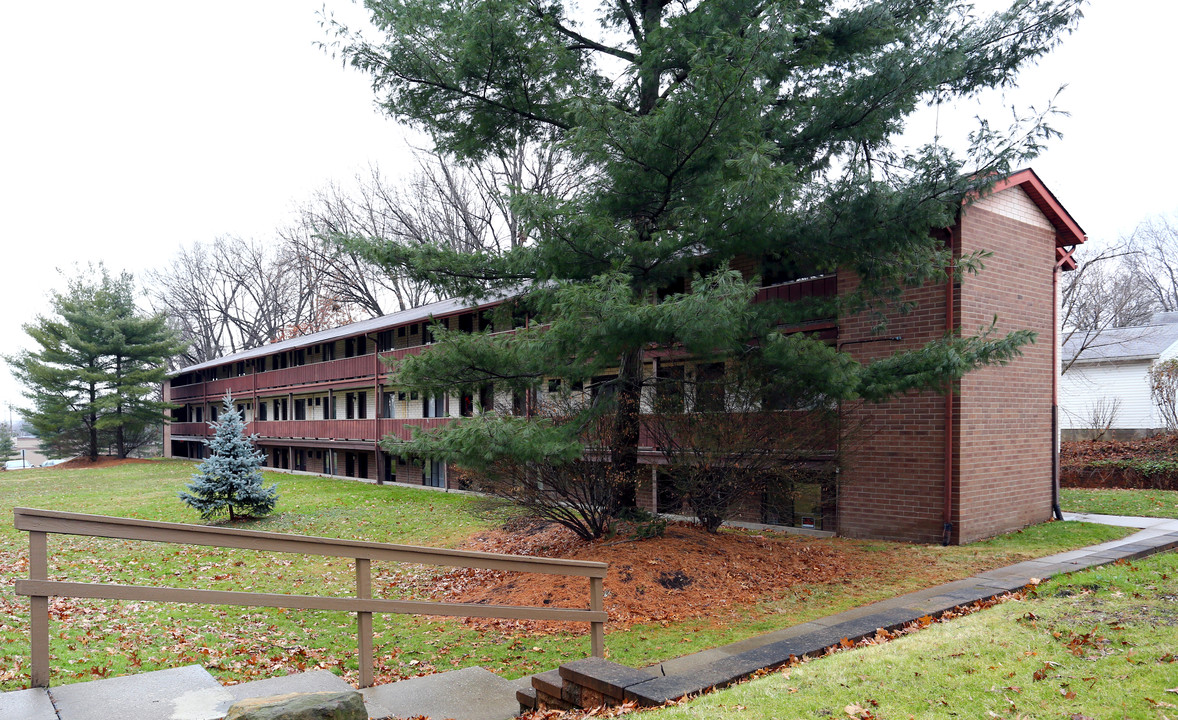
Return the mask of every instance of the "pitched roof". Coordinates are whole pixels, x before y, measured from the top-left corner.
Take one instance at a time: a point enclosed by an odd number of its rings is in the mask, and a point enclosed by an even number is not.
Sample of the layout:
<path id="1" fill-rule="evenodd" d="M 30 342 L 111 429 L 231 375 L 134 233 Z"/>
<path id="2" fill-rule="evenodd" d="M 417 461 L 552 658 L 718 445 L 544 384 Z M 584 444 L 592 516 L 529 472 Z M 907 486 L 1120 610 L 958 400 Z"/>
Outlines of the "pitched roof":
<path id="1" fill-rule="evenodd" d="M 1106 329 L 1097 333 L 1077 331 L 1064 342 L 1062 355 L 1066 363 L 1080 353 L 1077 363 L 1098 362 L 1108 362 L 1155 359 L 1178 341 L 1178 322 L 1143 326 Z"/>
<path id="2" fill-rule="evenodd" d="M 461 299 L 449 299 L 378 317 L 355 322 L 335 328 L 308 334 L 246 350 L 182 368 L 169 374 L 173 377 L 180 374 L 265 356 L 289 350 L 379 331 L 410 323 L 423 321 L 433 317 L 441 318 L 455 313 L 469 311 L 497 303 L 514 295 L 505 294 L 493 297 L 479 304 L 473 304 Z"/>

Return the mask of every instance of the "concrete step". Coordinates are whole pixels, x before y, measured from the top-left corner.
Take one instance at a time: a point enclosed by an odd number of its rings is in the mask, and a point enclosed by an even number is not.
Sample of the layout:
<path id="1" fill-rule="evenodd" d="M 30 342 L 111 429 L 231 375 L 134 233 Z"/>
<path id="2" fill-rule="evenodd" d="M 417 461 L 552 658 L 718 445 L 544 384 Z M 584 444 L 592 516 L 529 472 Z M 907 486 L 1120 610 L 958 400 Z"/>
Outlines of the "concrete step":
<path id="1" fill-rule="evenodd" d="M 459 720 L 507 720 L 518 714 L 519 708 L 515 693 L 522 684 L 503 679 L 483 668 L 477 666 L 449 672 L 404 680 L 360 690 L 372 718 L 404 718 L 422 715 L 432 718 Z"/>
<path id="2" fill-rule="evenodd" d="M 58 720 L 58 716 L 46 690 L 39 688 L 0 693 L 0 720 Z"/>
<path id="3" fill-rule="evenodd" d="M 191 666 L 53 687 L 48 690 L 60 720 L 110 720 L 114 718 L 134 718 L 138 720 L 221 720 L 232 701 L 231 695 L 200 665 Z"/>
<path id="4" fill-rule="evenodd" d="M 243 699 L 272 696 L 295 692 L 350 691 L 355 689 L 331 672 L 319 670 L 222 687 L 203 667 L 193 666 L 52 687 L 46 690 L 38 688 L 0 694 L 0 720 L 109 720 L 113 718 L 125 718 L 137 720 L 221 720 L 233 703 Z"/>

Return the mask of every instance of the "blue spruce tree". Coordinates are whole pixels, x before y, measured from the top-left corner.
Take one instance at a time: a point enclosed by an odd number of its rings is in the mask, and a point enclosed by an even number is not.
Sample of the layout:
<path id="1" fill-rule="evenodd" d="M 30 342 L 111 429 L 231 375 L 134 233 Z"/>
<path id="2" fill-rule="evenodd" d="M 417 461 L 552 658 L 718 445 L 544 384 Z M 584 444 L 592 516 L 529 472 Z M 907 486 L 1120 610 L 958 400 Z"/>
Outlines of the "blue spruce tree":
<path id="1" fill-rule="evenodd" d="M 233 405 L 231 394 L 226 394 L 220 420 L 209 425 L 215 429 L 215 436 L 206 442 L 212 454 L 201 463 L 186 493 L 180 493 L 179 498 L 186 504 L 200 512 L 202 519 L 209 520 L 227 511 L 231 522 L 242 516 L 263 516 L 272 511 L 277 501 L 277 486 L 263 487 L 260 468 L 265 455 L 253 445 L 254 436 L 246 436 L 243 418 Z"/>

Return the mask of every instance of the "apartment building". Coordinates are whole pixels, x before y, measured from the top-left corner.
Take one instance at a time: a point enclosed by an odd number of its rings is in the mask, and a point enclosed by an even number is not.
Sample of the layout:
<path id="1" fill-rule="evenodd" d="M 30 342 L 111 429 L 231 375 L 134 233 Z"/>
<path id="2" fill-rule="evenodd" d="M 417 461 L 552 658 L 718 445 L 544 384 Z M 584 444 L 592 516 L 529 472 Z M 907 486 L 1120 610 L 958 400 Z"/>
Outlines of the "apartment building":
<path id="1" fill-rule="evenodd" d="M 1031 169 L 1000 182 L 993 193 L 964 208 L 958 224 L 944 233 L 958 255 L 984 249 L 992 253 L 982 274 L 912 289 L 917 311 L 892 318 L 884 337 L 874 333 L 874 320 L 864 317 L 818 318 L 798 329 L 818 335 L 864 361 L 919 347 L 952 331 L 972 334 L 998 316 L 998 330 L 1031 329 L 1039 340 L 1009 366 L 985 368 L 962 378 L 952 394 L 912 393 L 885 403 L 846 407 L 847 419 L 861 428 L 838 482 L 818 483 L 798 495 L 791 510 L 767 513 L 751 507 L 745 519 L 829 530 L 845 535 L 929 542 L 966 542 L 1049 519 L 1054 497 L 1055 404 L 1058 361 L 1058 272 L 1075 268 L 1069 251 L 1085 239 L 1081 229 Z M 223 396 L 230 391 L 271 467 L 388 482 L 455 488 L 459 477 L 444 463 L 425 458 L 410 462 L 383 452 L 378 441 L 391 433 L 408 440 L 412 427 L 434 428 L 491 407 L 520 411 L 524 400 L 487 390 L 477 396 L 441 395 L 427 398 L 392 385 L 384 361 L 428 351 L 431 324 L 439 322 L 450 330 L 507 332 L 528 322 L 507 297 L 472 306 L 449 300 L 257 348 L 182 369 L 165 382 L 164 398 L 179 406 L 165 432 L 165 452 L 174 457 L 200 457 Z M 828 297 L 855 289 L 854 275 L 842 273 L 769 285 L 760 290 L 755 300 Z M 644 439 L 640 457 L 651 466 L 650 482 L 639 489 L 639 502 L 652 510 L 671 510 L 660 506 L 659 453 Z M 660 365 L 659 352 L 648 356 L 647 374 L 709 372 L 684 362 Z M 751 260 L 738 268 L 750 276 L 760 269 Z"/>

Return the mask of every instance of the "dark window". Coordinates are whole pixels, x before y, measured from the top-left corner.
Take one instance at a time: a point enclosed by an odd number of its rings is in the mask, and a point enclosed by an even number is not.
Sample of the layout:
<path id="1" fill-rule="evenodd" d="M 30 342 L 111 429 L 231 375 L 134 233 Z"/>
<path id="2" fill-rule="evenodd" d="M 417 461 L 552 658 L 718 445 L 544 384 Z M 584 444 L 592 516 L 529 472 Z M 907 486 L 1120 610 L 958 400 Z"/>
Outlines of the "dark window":
<path id="1" fill-rule="evenodd" d="M 459 316 L 458 319 L 458 328 L 460 332 L 472 333 L 474 329 L 474 313 L 467 313 Z"/>
<path id="2" fill-rule="evenodd" d="M 656 388 L 655 411 L 662 413 L 682 413 L 684 408 L 684 383 L 685 375 L 683 366 L 659 366 Z"/>
<path id="3" fill-rule="evenodd" d="M 350 452 L 345 454 L 345 475 L 349 477 L 355 477 L 355 454 Z"/>
<path id="4" fill-rule="evenodd" d="M 414 323 L 409 326 L 409 335 L 418 335 L 418 324 Z"/>
<path id="5" fill-rule="evenodd" d="M 560 378 L 548 379 L 547 390 L 550 393 L 554 393 L 559 392 L 562 382 Z"/>
<path id="6" fill-rule="evenodd" d="M 512 413 L 517 416 L 523 416 L 527 414 L 526 397 L 526 391 L 517 390 L 512 393 Z"/>
<path id="7" fill-rule="evenodd" d="M 219 411 L 219 407 L 216 405 L 210 405 L 209 412 L 210 422 L 216 422 L 218 419 Z"/>
<path id="8" fill-rule="evenodd" d="M 426 396 L 423 409 L 423 416 L 429 418 L 438 418 L 446 416 L 446 395 L 443 393 L 431 396 Z"/>
<path id="9" fill-rule="evenodd" d="M 381 411 L 383 418 L 396 418 L 396 401 L 398 394 L 393 392 L 386 392 L 382 395 L 383 401 L 383 406 Z"/>
<path id="10" fill-rule="evenodd" d="M 436 460 L 430 460 L 425 462 L 423 469 L 423 485 L 435 487 L 444 487 L 445 481 L 445 462 Z"/>
<path id="11" fill-rule="evenodd" d="M 367 419 L 367 396 L 366 392 L 361 392 L 357 394 L 357 417 L 361 419 Z"/>
<path id="12" fill-rule="evenodd" d="M 397 329 L 397 336 L 400 337 L 404 337 L 406 334 L 406 326 L 402 326 Z"/>
<path id="13" fill-rule="evenodd" d="M 379 332 L 377 338 L 379 351 L 383 352 L 392 350 L 394 346 L 394 335 L 392 329 Z"/>
<path id="14" fill-rule="evenodd" d="M 459 402 L 459 410 L 460 416 L 465 417 L 473 416 L 474 412 L 474 398 L 472 393 L 464 393 L 460 395 Z"/>
<path id="15" fill-rule="evenodd" d="M 294 366 L 301 366 L 306 364 L 306 350 L 301 348 L 291 352 L 293 357 L 292 364 Z"/>
<path id="16" fill-rule="evenodd" d="M 268 417 L 267 408 L 267 403 L 264 401 L 259 402 L 258 415 L 258 421 L 267 421 Z"/>
<path id="17" fill-rule="evenodd" d="M 334 360 L 335 356 L 335 345 L 333 341 L 332 343 L 324 343 L 322 350 L 322 355 L 323 361 L 327 361 Z"/>
<path id="18" fill-rule="evenodd" d="M 493 328 L 493 310 L 483 310 L 479 315 L 479 332 Z"/>
<path id="19" fill-rule="evenodd" d="M 194 422 L 200 423 L 203 422 L 203 407 L 195 407 L 194 410 Z"/>
<path id="20" fill-rule="evenodd" d="M 294 406 L 294 420 L 306 420 L 307 418 L 306 413 L 307 399 L 295 399 Z"/>
<path id="21" fill-rule="evenodd" d="M 725 402 L 724 376 L 725 372 L 723 363 L 709 363 L 696 366 L 695 412 L 720 412 L 724 410 Z"/>
<path id="22" fill-rule="evenodd" d="M 486 413 L 494 411 L 494 389 L 491 383 L 480 388 L 479 395 L 480 412 Z"/>
<path id="23" fill-rule="evenodd" d="M 355 397 L 355 393 L 346 393 L 346 400 L 345 419 L 354 419 L 356 410 Z"/>
<path id="24" fill-rule="evenodd" d="M 596 376 L 592 378 L 590 389 L 591 398 L 596 401 L 599 400 L 603 401 L 612 398 L 617 389 L 617 376 L 606 375 L 604 376 Z"/>
<path id="25" fill-rule="evenodd" d="M 360 453 L 358 456 L 358 470 L 357 477 L 367 479 L 368 477 L 368 457 L 367 453 Z"/>
<path id="26" fill-rule="evenodd" d="M 422 336 L 421 343 L 426 345 L 434 343 L 432 328 L 423 323 L 422 326 Z"/>
<path id="27" fill-rule="evenodd" d="M 353 357 L 357 354 L 356 349 L 356 342 L 355 338 L 347 338 L 345 341 L 345 352 L 344 354 L 345 358 Z"/>

